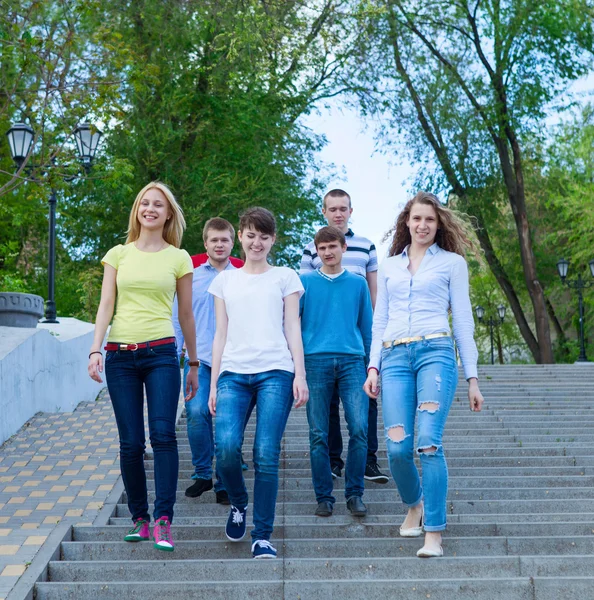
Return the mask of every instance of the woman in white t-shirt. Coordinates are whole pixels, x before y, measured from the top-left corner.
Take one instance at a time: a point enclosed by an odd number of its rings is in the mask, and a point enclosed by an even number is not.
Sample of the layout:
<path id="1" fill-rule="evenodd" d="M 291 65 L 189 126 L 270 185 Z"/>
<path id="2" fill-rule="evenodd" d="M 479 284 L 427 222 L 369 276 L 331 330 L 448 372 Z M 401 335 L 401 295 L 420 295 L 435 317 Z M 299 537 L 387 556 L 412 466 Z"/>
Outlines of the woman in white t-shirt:
<path id="1" fill-rule="evenodd" d="M 243 439 L 244 420 L 252 399 L 256 401 L 257 421 L 253 455 L 255 471 L 252 552 L 254 558 L 275 558 L 276 550 L 269 542 L 273 529 L 278 483 L 280 444 L 293 401 L 298 408 L 307 402 L 309 394 L 306 381 L 299 315 L 299 299 L 304 290 L 297 273 L 286 267 L 272 267 L 266 260 L 275 241 L 276 225 L 274 215 L 266 209 L 257 207 L 249 209 L 241 216 L 238 235 L 246 258 L 244 268 L 221 272 L 210 285 L 209 292 L 215 296 L 216 329 L 212 352 L 211 392 L 209 404 L 212 415 L 217 417 L 215 442 L 218 470 L 232 505 L 226 527 L 226 536 L 233 542 L 242 540 L 246 532 L 246 516 L 248 500 L 241 464 L 241 447 Z"/>

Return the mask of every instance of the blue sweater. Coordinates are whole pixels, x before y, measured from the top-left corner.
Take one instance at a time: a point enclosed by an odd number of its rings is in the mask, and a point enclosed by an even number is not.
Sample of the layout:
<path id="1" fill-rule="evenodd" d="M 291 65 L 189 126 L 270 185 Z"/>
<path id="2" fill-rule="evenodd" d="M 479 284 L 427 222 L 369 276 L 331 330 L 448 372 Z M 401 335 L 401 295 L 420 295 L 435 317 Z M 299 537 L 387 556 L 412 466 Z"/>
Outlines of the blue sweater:
<path id="1" fill-rule="evenodd" d="M 301 322 L 304 350 L 304 355 L 323 354 L 364 356 L 368 361 L 371 342 L 371 330 L 373 316 L 369 289 L 365 278 L 346 271 L 334 279 L 328 278 L 319 270 L 300 275 L 305 290 L 300 303 Z"/>

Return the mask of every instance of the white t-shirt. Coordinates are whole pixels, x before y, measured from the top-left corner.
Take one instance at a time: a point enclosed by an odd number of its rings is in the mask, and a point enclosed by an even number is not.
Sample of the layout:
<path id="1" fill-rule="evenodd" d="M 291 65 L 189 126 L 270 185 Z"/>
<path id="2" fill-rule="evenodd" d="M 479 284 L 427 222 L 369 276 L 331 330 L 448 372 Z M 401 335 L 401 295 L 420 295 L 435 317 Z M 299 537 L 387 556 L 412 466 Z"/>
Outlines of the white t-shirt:
<path id="1" fill-rule="evenodd" d="M 244 374 L 253 374 L 277 369 L 294 372 L 293 360 L 284 333 L 284 298 L 297 291 L 300 297 L 305 290 L 297 274 L 288 267 L 273 267 L 264 273 L 258 274 L 248 274 L 242 269 L 223 271 L 216 276 L 209 288 L 209 293 L 224 300 L 228 317 L 227 337 L 223 353 L 220 373 L 227 371 Z"/>

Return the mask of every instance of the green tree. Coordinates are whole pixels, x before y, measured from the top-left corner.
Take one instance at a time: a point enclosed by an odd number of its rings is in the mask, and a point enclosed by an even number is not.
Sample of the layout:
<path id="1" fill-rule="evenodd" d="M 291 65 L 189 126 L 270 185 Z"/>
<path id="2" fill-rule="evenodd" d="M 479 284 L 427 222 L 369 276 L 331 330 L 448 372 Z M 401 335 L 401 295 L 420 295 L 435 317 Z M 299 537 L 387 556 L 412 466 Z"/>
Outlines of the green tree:
<path id="1" fill-rule="evenodd" d="M 534 250 L 525 179 L 526 150 L 542 135 L 547 107 L 567 89 L 568 84 L 587 72 L 592 63 L 593 39 L 593 10 L 590 1 L 474 0 L 439 0 L 430 4 L 393 0 L 370 0 L 359 4 L 359 21 L 366 35 L 361 35 L 356 70 L 360 84 L 358 93 L 363 112 L 386 115 L 390 125 L 381 132 L 384 142 L 404 141 L 414 161 L 428 165 L 420 171 L 417 184 L 448 193 L 458 207 L 476 218 L 478 237 L 490 267 L 506 297 L 528 347 L 537 362 L 553 362 L 548 307 Z M 491 234 L 494 224 L 508 223 L 510 216 L 516 234 L 512 244 L 498 251 Z M 520 288 L 504 267 L 505 253 L 517 253 L 521 260 L 523 284 Z M 522 288 L 526 290 L 533 308 L 531 316 L 521 304 Z"/>

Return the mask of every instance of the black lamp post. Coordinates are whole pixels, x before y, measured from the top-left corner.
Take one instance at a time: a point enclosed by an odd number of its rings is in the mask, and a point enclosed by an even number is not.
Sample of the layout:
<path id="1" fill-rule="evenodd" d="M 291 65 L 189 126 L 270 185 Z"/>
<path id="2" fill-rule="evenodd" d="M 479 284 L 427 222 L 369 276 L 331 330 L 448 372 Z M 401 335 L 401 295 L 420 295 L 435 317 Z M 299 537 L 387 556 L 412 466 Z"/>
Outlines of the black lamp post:
<path id="1" fill-rule="evenodd" d="M 499 316 L 499 320 L 495 319 L 491 315 L 485 323 L 490 329 L 490 344 L 491 364 L 494 365 L 494 336 L 493 334 L 494 328 L 500 326 L 504 320 L 506 312 L 506 307 L 501 304 L 496 308 Z M 476 315 L 480 323 L 482 323 L 485 315 L 485 310 L 482 306 L 478 305 L 475 308 Z"/>
<path id="2" fill-rule="evenodd" d="M 562 258 L 557 263 L 558 272 L 563 284 L 572 289 L 576 289 L 578 293 L 579 317 L 579 335 L 580 353 L 577 362 L 588 362 L 585 347 L 584 322 L 584 307 L 582 290 L 591 287 L 594 283 L 590 281 L 584 281 L 579 272 L 576 280 L 568 280 L 567 277 L 569 266 L 569 260 Z M 592 277 L 594 278 L 594 259 L 589 262 L 589 266 Z"/>
<path id="3" fill-rule="evenodd" d="M 56 317 L 55 292 L 55 228 L 57 199 L 55 190 L 52 186 L 48 200 L 49 208 L 49 242 L 48 271 L 48 298 L 45 305 L 45 323 L 58 323 Z M 34 131 L 29 125 L 22 123 L 17 123 L 8 130 L 7 134 L 11 155 L 18 169 L 20 169 L 32 150 L 34 139 Z M 73 131 L 78 150 L 79 158 L 86 172 L 89 172 L 102 132 L 87 123 L 82 123 Z M 36 166 L 31 166 L 28 170 L 33 171 Z M 70 180 L 73 178 L 64 178 Z"/>

